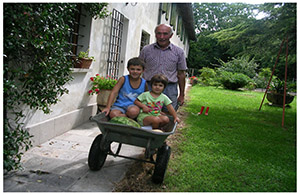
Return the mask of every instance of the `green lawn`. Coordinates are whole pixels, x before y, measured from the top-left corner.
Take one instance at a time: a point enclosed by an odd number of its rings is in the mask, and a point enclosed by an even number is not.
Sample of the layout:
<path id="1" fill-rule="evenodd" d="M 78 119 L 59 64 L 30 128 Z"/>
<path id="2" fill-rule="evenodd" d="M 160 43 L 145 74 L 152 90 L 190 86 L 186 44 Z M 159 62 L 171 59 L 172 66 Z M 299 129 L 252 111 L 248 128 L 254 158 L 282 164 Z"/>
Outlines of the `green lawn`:
<path id="1" fill-rule="evenodd" d="M 176 147 L 172 147 L 172 153 L 176 157 L 169 161 L 168 169 L 165 177 L 166 191 L 179 192 L 296 192 L 296 97 L 290 107 L 285 110 L 285 127 L 281 128 L 282 114 L 282 108 L 269 106 L 266 99 L 261 111 L 258 111 L 264 93 L 248 91 L 233 91 L 209 87 L 193 86 L 188 95 L 190 99 L 187 103 L 185 110 L 189 114 L 185 122 L 187 127 L 181 130 L 183 135 L 182 139 Z M 209 106 L 210 108 L 208 116 L 203 115 L 197 115 L 202 106 Z"/>

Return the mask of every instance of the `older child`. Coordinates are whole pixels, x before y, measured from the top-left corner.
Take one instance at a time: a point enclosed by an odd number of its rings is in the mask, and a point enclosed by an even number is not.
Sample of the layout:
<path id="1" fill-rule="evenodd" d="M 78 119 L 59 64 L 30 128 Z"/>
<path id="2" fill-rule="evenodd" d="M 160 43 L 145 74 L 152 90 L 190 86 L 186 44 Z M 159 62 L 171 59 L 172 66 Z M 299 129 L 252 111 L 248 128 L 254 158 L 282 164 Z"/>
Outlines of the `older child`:
<path id="1" fill-rule="evenodd" d="M 145 92 L 138 96 L 134 103 L 141 108 L 141 111 L 137 119 L 138 123 L 145 126 L 151 125 L 153 129 L 157 129 L 160 128 L 169 123 L 169 119 L 166 115 L 162 115 L 161 112 L 163 106 L 165 105 L 167 108 L 169 112 L 174 118 L 174 122 L 180 122 L 180 120 L 177 116 L 176 112 L 171 104 L 172 102 L 166 95 L 162 93 L 168 83 L 168 80 L 166 76 L 159 74 L 158 75 L 154 75 L 151 79 L 150 83 L 152 88 L 151 91 L 149 91 Z"/>
<path id="2" fill-rule="evenodd" d="M 111 94 L 109 95 L 107 104 L 105 108 L 101 111 L 104 112 L 112 118 L 118 116 L 126 116 L 130 118 L 135 119 L 138 115 L 140 110 L 139 107 L 134 104 L 135 99 L 143 92 L 148 91 L 148 86 L 147 88 L 146 82 L 141 76 L 144 71 L 145 62 L 139 58 L 132 58 L 127 62 L 127 67 L 129 74 L 120 78 L 117 83 L 112 90 Z M 112 104 L 117 95 L 118 95 L 117 99 L 113 105 Z"/>

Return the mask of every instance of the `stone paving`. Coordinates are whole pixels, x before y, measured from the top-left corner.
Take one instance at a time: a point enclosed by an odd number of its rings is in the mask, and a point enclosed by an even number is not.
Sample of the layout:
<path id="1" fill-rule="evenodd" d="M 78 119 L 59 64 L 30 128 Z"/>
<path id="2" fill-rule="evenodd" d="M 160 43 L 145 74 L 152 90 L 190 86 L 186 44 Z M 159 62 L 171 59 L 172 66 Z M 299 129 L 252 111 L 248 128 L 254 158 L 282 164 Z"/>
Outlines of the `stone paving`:
<path id="1" fill-rule="evenodd" d="M 112 192 L 114 188 L 115 183 L 119 182 L 125 175 L 126 172 L 133 161 L 119 157 L 115 158 L 109 155 L 108 155 L 105 163 L 101 170 L 97 171 L 90 171 L 88 165 L 87 160 L 90 147 L 94 139 L 101 132 L 95 122 L 87 122 L 82 125 L 44 143 L 25 152 L 22 159 L 22 164 L 24 170 L 11 173 L 4 176 L 4 192 Z M 120 154 L 126 156 L 137 157 L 143 153 L 145 149 L 123 144 Z M 113 143 L 112 146 L 112 150 L 115 151 L 118 145 Z"/>

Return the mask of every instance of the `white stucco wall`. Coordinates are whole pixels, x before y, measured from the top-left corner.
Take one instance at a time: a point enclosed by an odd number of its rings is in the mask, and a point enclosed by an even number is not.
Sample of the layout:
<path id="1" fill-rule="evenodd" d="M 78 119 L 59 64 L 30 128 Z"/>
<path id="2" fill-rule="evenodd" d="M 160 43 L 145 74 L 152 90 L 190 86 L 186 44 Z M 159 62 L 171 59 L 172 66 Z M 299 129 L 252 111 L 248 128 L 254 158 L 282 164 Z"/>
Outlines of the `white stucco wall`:
<path id="1" fill-rule="evenodd" d="M 128 73 L 126 68 L 127 62 L 130 58 L 139 56 L 140 43 L 141 39 L 142 31 L 143 30 L 150 34 L 150 43 L 155 42 L 154 32 L 153 34 L 154 29 L 157 24 L 158 15 L 159 9 L 159 3 L 128 3 L 126 6 L 126 3 L 120 3 L 116 4 L 112 3 L 110 7 L 117 10 L 123 14 L 125 18 L 124 31 L 124 36 L 123 38 L 127 40 L 126 45 L 122 45 L 122 49 L 125 55 L 120 57 L 124 62 L 122 70 L 120 76 Z"/>

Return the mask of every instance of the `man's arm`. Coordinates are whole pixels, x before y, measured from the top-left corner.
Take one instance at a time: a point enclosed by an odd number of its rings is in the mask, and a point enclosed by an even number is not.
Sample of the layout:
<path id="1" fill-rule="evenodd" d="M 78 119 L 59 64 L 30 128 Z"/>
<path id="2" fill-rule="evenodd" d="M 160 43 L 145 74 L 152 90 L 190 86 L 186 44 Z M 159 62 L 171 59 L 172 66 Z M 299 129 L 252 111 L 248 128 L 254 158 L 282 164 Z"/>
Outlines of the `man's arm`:
<path id="1" fill-rule="evenodd" d="M 185 79 L 186 75 L 184 70 L 178 70 L 177 76 L 178 78 L 179 90 L 179 94 L 178 101 L 181 106 L 184 102 L 185 90 Z"/>

